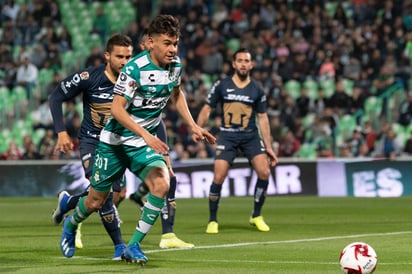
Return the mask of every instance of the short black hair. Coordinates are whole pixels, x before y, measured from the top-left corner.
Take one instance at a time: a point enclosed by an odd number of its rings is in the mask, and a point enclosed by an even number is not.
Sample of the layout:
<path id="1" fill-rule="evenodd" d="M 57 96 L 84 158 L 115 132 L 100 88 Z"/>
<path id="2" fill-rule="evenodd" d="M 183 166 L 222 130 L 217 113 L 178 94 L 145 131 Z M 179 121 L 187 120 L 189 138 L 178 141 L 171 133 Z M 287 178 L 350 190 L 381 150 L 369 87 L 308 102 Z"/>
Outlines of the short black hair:
<path id="1" fill-rule="evenodd" d="M 248 53 L 250 54 L 252 59 L 253 59 L 253 57 L 252 53 L 249 49 L 245 48 L 238 48 L 240 49 L 236 50 L 232 57 L 233 61 L 236 60 L 237 54 L 240 53 Z"/>
<path id="2" fill-rule="evenodd" d="M 114 46 L 125 46 L 123 47 L 133 46 L 133 44 L 131 39 L 129 36 L 122 34 L 113 34 L 109 39 L 107 42 L 105 51 L 110 53 L 111 52 L 113 51 Z"/>
<path id="3" fill-rule="evenodd" d="M 159 14 L 161 15 L 156 16 L 150 24 L 148 28 L 148 35 L 159 34 L 165 34 L 171 37 L 179 37 L 180 35 L 180 24 L 177 18 L 171 15 L 163 14 Z"/>

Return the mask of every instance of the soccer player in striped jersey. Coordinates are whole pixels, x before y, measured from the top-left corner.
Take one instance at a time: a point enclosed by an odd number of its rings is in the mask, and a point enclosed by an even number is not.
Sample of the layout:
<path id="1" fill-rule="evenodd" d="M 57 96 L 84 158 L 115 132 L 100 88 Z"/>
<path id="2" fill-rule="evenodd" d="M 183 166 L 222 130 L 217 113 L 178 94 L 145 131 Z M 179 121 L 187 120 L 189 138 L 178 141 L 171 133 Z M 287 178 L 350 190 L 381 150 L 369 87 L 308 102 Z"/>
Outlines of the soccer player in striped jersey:
<path id="1" fill-rule="evenodd" d="M 270 129 L 266 109 L 266 96 L 260 84 L 249 76 L 253 66 L 251 53 L 246 49 L 242 48 L 234 53 L 232 63 L 234 74 L 214 84 L 208 96 L 206 103 L 201 110 L 198 116 L 198 124 L 202 126 L 206 125 L 212 110 L 220 103 L 222 108 L 222 119 L 214 164 L 214 178 L 210 188 L 209 199 L 209 209 L 210 215 L 206 233 L 218 233 L 217 211 L 221 195 L 222 185 L 233 162 L 239 150 L 245 155 L 256 172 L 258 177 L 255 187 L 254 196 L 254 208 L 248 223 L 255 226 L 260 231 L 265 232 L 271 230 L 261 215 L 261 210 L 264 204 L 270 170 L 269 161 L 273 166 L 277 164 L 277 158 L 271 146 L 270 139 Z"/>
<path id="2" fill-rule="evenodd" d="M 113 99 L 113 93 L 114 85 L 121 70 L 132 56 L 132 41 L 128 36 L 116 34 L 111 37 L 107 42 L 104 55 L 106 64 L 81 70 L 63 79 L 50 96 L 50 106 L 54 123 L 55 130 L 58 135 L 58 139 L 55 149 L 60 152 L 67 153 L 73 150 L 74 145 L 70 137 L 67 132 L 63 117 L 63 104 L 65 101 L 72 100 L 81 93 L 83 100 L 83 118 L 80 130 L 78 135 L 80 143 L 79 145 L 80 155 L 86 178 L 91 179 L 95 150 L 99 141 L 101 131 L 110 115 L 111 104 Z M 120 178 L 113 185 L 113 191 L 102 207 L 98 209 L 101 220 L 107 232 L 110 236 L 115 246 L 115 253 L 112 260 L 121 260 L 121 255 L 125 247 L 120 230 L 120 225 L 117 211 L 112 198 L 113 193 L 118 194 L 121 190 L 122 179 Z M 59 193 L 58 205 L 52 216 L 53 221 L 56 225 L 61 222 L 65 214 L 70 210 L 75 208 L 79 199 L 87 194 L 88 188 L 85 192 L 77 195 L 70 195 L 65 191 Z M 82 248 L 81 241 L 77 238 L 77 247 Z"/>
<path id="3" fill-rule="evenodd" d="M 158 15 L 151 23 L 148 29 L 148 44 L 149 50 L 139 54 L 126 64 L 118 78 L 114 90 L 114 97 L 111 110 L 112 116 L 102 131 L 96 153 L 89 196 L 81 198 L 73 214 L 65 219 L 60 245 L 62 253 L 67 257 L 73 256 L 75 250 L 74 241 L 77 225 L 85 220 L 88 216 L 101 207 L 110 192 L 113 181 L 119 179 L 127 168 L 147 184 L 150 192 L 135 230 L 122 256 L 125 261 L 143 264 L 147 262 L 147 258 L 140 247 L 140 243 L 155 223 L 165 203 L 165 198 L 169 189 L 169 175 L 163 155 L 168 153 L 169 147 L 156 136 L 156 131 L 161 119 L 161 114 L 169 99 L 174 103 L 180 115 L 189 126 L 192 133 L 192 138 L 195 142 L 204 141 L 214 143 L 216 138 L 207 131 L 196 124 L 189 111 L 184 94 L 180 87 L 181 75 L 181 64 L 177 54 L 180 31 L 179 21 L 171 15 Z"/>
<path id="4" fill-rule="evenodd" d="M 176 190 L 177 180 L 172 167 L 169 155 L 167 153 L 164 157 L 168 168 L 170 180 L 170 185 L 165 205 L 161 212 L 162 232 L 161 240 L 159 244 L 160 248 L 193 248 L 194 244 L 185 242 L 177 237 L 173 229 L 176 210 L 175 192 Z M 143 198 L 149 193 L 149 189 L 143 181 L 138 187 L 136 191 L 129 196 L 130 200 L 134 202 L 142 209 L 144 205 Z M 156 134 L 159 139 L 165 143 L 167 143 L 167 133 L 165 124 L 163 120 L 161 120 L 158 127 Z M 147 34 L 147 29 L 144 30 L 138 47 L 143 51 L 148 49 L 147 42 L 148 35 Z"/>

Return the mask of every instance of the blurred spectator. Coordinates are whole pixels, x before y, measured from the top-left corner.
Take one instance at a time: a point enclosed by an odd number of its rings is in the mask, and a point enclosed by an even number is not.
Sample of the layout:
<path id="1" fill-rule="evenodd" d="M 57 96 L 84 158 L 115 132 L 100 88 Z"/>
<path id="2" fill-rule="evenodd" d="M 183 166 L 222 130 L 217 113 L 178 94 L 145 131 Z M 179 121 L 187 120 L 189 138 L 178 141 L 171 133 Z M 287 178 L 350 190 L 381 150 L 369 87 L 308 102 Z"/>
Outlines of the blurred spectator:
<path id="1" fill-rule="evenodd" d="M 91 32 L 93 34 L 97 34 L 100 38 L 102 42 L 106 41 L 106 38 L 111 28 L 110 26 L 108 17 L 105 12 L 103 6 L 98 6 L 96 9 L 96 15 L 93 20 Z"/>
<path id="2" fill-rule="evenodd" d="M 13 0 L 5 0 L 3 4 L 2 2 L 1 17 L 1 21 L 4 21 L 9 19 L 15 22 L 20 8 L 19 4 L 18 4 Z"/>
<path id="3" fill-rule="evenodd" d="M 411 133 L 408 137 L 408 139 L 406 141 L 403 152 L 408 156 L 412 156 L 412 135 Z"/>
<path id="4" fill-rule="evenodd" d="M 37 148 L 33 141 L 31 141 L 27 146 L 27 147 L 22 157 L 22 160 L 37 160 L 42 159 L 42 157 L 39 152 L 38 154 Z"/>
<path id="5" fill-rule="evenodd" d="M 45 89 L 42 93 L 42 98 L 41 96 L 40 100 L 48 100 L 48 99 L 50 95 L 56 87 L 60 83 L 62 79 L 62 75 L 58 72 L 54 72 L 53 74 L 52 81 L 49 83 L 47 85 Z"/>
<path id="6" fill-rule="evenodd" d="M 368 148 L 369 153 L 370 152 L 373 152 L 375 147 L 376 138 L 376 133 L 370 121 L 365 121 L 363 124 L 362 131 L 362 135 L 363 135 Z"/>
<path id="7" fill-rule="evenodd" d="M 395 132 L 391 126 L 389 126 L 384 133 L 380 139 L 378 140 L 377 145 L 375 151 L 375 156 L 378 157 L 384 157 L 388 159 L 392 160 L 396 159 L 396 157 L 400 156 L 403 150 L 403 148 L 401 140 L 396 136 Z"/>
<path id="8" fill-rule="evenodd" d="M 307 93 L 307 89 L 303 87 L 300 90 L 300 95 L 296 100 L 296 107 L 298 111 L 298 117 L 304 117 L 309 113 L 310 105 L 310 100 Z"/>
<path id="9" fill-rule="evenodd" d="M 92 47 L 89 56 L 87 56 L 85 63 L 85 67 L 87 68 L 89 67 L 98 66 L 105 63 L 105 61 L 101 47 L 97 45 L 96 45 Z"/>
<path id="10" fill-rule="evenodd" d="M 72 37 L 67 28 L 66 27 L 62 27 L 59 35 L 58 36 L 57 49 L 59 52 L 60 53 L 64 53 L 73 49 L 72 42 Z"/>
<path id="11" fill-rule="evenodd" d="M 330 104 L 331 106 L 338 115 L 341 116 L 348 113 L 350 107 L 351 99 L 347 93 L 344 90 L 343 80 L 339 80 L 336 82 L 336 86 L 334 94 L 331 96 L 330 100 Z"/>
<path id="12" fill-rule="evenodd" d="M 349 144 L 344 143 L 340 146 L 339 147 L 339 152 L 338 156 L 341 158 L 349 158 L 354 157 L 351 154 L 350 149 L 348 145 Z"/>
<path id="13" fill-rule="evenodd" d="M 352 96 L 350 97 L 349 108 L 349 113 L 352 114 L 356 113 L 359 110 L 363 110 L 364 108 L 364 104 L 367 97 L 367 94 L 359 87 L 355 86 L 352 90 Z"/>
<path id="14" fill-rule="evenodd" d="M 9 143 L 9 147 L 0 157 L 1 160 L 21 160 L 22 158 L 22 154 L 17 145 L 14 141 L 10 141 Z"/>
<path id="15" fill-rule="evenodd" d="M 53 130 L 54 129 L 53 124 L 49 103 L 47 100 L 43 99 L 40 103 L 41 103 L 39 107 L 32 113 L 33 119 L 33 129 L 35 130 L 41 128 L 43 128 L 47 130 L 51 129 Z"/>
<path id="16" fill-rule="evenodd" d="M 406 93 L 406 98 L 401 104 L 399 108 L 399 116 L 397 120 L 398 123 L 404 126 L 407 126 L 412 124 L 412 91 Z"/>
<path id="17" fill-rule="evenodd" d="M 32 63 L 39 69 L 41 69 L 43 68 L 47 58 L 48 53 L 47 53 L 43 43 L 37 43 L 34 47 L 33 51 L 30 58 Z"/>
<path id="18" fill-rule="evenodd" d="M 32 98 L 33 94 L 32 94 L 37 82 L 38 72 L 38 68 L 32 63 L 31 62 L 30 57 L 28 53 L 26 53 L 22 55 L 22 62 L 20 66 L 18 67 L 16 77 L 16 81 L 17 85 L 22 86 L 26 89 L 26 91 L 27 99 L 30 100 Z"/>
<path id="19" fill-rule="evenodd" d="M 62 62 L 59 51 L 58 52 L 57 44 L 53 43 L 51 43 L 48 45 L 47 56 L 44 64 L 44 68 L 50 69 L 54 71 L 60 71 L 62 67 Z"/>
<path id="20" fill-rule="evenodd" d="M 46 132 L 46 133 L 41 139 L 39 142 L 38 147 L 38 152 L 44 160 L 45 159 L 49 159 L 54 153 L 54 148 L 56 141 L 54 134 L 54 129 L 48 129 Z"/>
<path id="21" fill-rule="evenodd" d="M 355 81 L 360 79 L 361 72 L 362 70 L 360 62 L 356 57 L 354 54 L 351 54 L 348 62 L 344 67 L 343 72 L 343 76 L 348 79 Z"/>
<path id="22" fill-rule="evenodd" d="M 362 134 L 362 128 L 359 126 L 358 126 L 353 130 L 351 138 L 349 138 L 346 142 L 349 147 L 351 154 L 354 157 L 358 157 L 360 153 L 360 149 L 361 145 L 366 144 L 366 140 L 364 138 Z"/>
<path id="23" fill-rule="evenodd" d="M 281 157 L 291 157 L 300 149 L 301 145 L 299 141 L 295 136 L 291 130 L 287 130 L 279 144 L 278 156 Z"/>
<path id="24" fill-rule="evenodd" d="M 326 107 L 330 106 L 330 100 L 324 96 L 324 92 L 322 88 L 319 88 L 318 91 L 317 98 L 315 99 L 311 99 L 309 103 L 309 111 L 310 113 L 321 114 L 324 110 Z"/>

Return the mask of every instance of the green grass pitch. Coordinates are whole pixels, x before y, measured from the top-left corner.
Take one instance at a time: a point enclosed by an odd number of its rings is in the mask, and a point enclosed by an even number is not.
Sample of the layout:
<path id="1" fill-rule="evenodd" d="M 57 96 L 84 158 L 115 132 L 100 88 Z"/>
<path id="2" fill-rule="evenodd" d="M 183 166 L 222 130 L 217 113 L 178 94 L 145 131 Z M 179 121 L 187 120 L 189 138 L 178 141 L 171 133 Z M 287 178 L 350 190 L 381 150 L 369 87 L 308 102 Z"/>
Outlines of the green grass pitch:
<path id="1" fill-rule="evenodd" d="M 248 223 L 253 201 L 252 197 L 226 198 L 221 199 L 219 214 L 220 234 L 212 235 L 204 234 L 208 217 L 208 199 L 178 199 L 177 204 L 177 213 L 175 231 L 179 237 L 196 245 L 195 249 L 185 250 L 161 250 L 158 246 L 161 228 L 159 220 L 142 243 L 142 248 L 150 260 L 144 267 L 119 261 L 112 261 L 113 247 L 100 222 L 97 214 L 93 214 L 83 225 L 82 230 L 84 248 L 76 251 L 74 258 L 67 259 L 62 256 L 58 245 L 61 233 L 61 226 L 52 225 L 50 217 L 57 199 L 51 198 L 0 198 L 0 273 L 187 273 L 340 273 L 338 258 L 343 247 L 352 242 L 361 241 L 369 243 L 378 254 L 378 266 L 375 273 L 412 273 L 412 224 L 411 220 L 412 204 L 412 197 L 392 198 L 359 198 L 275 197 L 267 197 L 262 214 L 272 230 L 266 233 L 259 232 Z M 130 239 L 139 215 L 138 208 L 127 199 L 120 206 L 123 236 L 126 242 Z"/>

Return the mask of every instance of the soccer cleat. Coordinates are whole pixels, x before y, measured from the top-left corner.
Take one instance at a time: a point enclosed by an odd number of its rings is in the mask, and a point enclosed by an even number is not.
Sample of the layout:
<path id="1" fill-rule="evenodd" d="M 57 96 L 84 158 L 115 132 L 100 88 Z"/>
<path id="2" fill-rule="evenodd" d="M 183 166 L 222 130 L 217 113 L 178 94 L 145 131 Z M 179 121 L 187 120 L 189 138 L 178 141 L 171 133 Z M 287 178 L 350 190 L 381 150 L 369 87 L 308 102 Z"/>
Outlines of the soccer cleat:
<path id="1" fill-rule="evenodd" d="M 210 222 L 209 222 L 207 226 L 206 233 L 211 234 L 217 234 L 218 232 L 218 223 L 216 221 L 212 221 Z"/>
<path id="2" fill-rule="evenodd" d="M 142 265 L 148 261 L 148 259 L 144 254 L 137 243 L 131 245 L 126 247 L 123 251 L 121 257 L 123 261 L 140 264 Z"/>
<path id="3" fill-rule="evenodd" d="M 268 225 L 265 222 L 262 216 L 258 216 L 256 217 L 251 217 L 249 221 L 250 224 L 254 226 L 256 226 L 257 229 L 262 232 L 268 232 L 270 229 Z"/>
<path id="4" fill-rule="evenodd" d="M 58 202 L 57 206 L 52 215 L 52 220 L 55 225 L 59 225 L 62 221 L 64 217 L 64 214 L 68 211 L 67 208 L 67 201 L 69 200 L 70 196 L 70 194 L 66 191 L 61 191 L 58 195 Z"/>
<path id="5" fill-rule="evenodd" d="M 136 203 L 141 210 L 143 210 L 144 204 L 143 200 L 140 198 L 136 198 L 134 195 L 134 193 L 130 195 L 129 198 L 132 202 Z"/>
<path id="6" fill-rule="evenodd" d="M 83 244 L 81 238 L 81 227 L 82 223 L 79 223 L 76 234 L 75 241 L 75 247 L 79 249 L 82 249 L 83 248 Z"/>
<path id="7" fill-rule="evenodd" d="M 173 248 L 193 248 L 194 246 L 195 245 L 191 243 L 187 243 L 180 239 L 173 233 L 167 233 L 162 235 L 159 247 L 164 249 Z"/>
<path id="8" fill-rule="evenodd" d="M 62 234 L 60 242 L 60 248 L 62 253 L 65 257 L 70 258 L 74 255 L 75 251 L 75 245 L 76 231 L 72 231 L 66 227 L 69 221 L 70 223 L 70 216 L 66 216 L 63 227 Z"/>
<path id="9" fill-rule="evenodd" d="M 126 247 L 126 245 L 122 243 L 123 244 L 119 244 L 115 245 L 115 250 L 114 255 L 112 259 L 112 260 L 117 261 L 122 260 L 122 256 L 123 252 Z"/>

